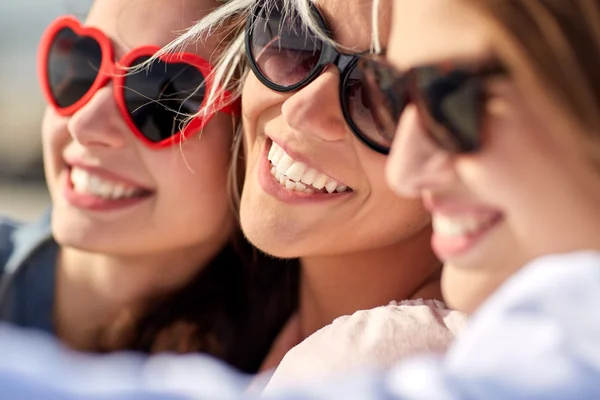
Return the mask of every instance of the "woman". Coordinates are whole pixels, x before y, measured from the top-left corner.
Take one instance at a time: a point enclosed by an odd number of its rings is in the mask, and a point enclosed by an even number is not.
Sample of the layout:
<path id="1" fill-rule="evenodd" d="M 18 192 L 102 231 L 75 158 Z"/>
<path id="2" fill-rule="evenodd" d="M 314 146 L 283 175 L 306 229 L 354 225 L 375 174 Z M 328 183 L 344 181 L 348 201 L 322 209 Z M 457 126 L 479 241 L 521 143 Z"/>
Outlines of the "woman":
<path id="1" fill-rule="evenodd" d="M 373 123 L 361 102 L 360 83 L 354 77 L 357 54 L 368 51 L 371 44 L 371 1 L 352 2 L 327 0 L 316 5 L 309 1 L 237 1 L 233 0 L 207 17 L 166 49 L 174 49 L 194 39 L 202 39 L 223 21 L 241 21 L 230 46 L 217 64 L 215 81 L 241 95 L 245 169 L 245 176 L 240 203 L 241 224 L 245 235 L 253 244 L 266 253 L 285 259 L 299 258 L 301 266 L 300 290 L 297 328 L 283 333 L 289 346 L 278 354 L 284 355 L 289 348 L 341 316 L 403 300 L 440 299 L 439 286 L 440 263 L 430 249 L 431 226 L 428 214 L 418 202 L 397 198 L 384 181 L 385 155 L 374 151 L 354 136 L 352 131 Z M 384 364 L 422 348 L 443 348 L 453 336 L 456 326 L 447 327 L 440 319 L 430 318 L 431 327 L 436 329 L 441 324 L 444 332 L 435 343 L 429 342 L 410 348 L 373 351 L 373 360 L 363 361 Z M 400 336 L 411 336 L 411 329 L 396 325 L 389 340 L 394 341 Z M 430 301 L 426 305 L 429 314 L 448 312 L 443 304 Z M 243 83 L 226 80 L 237 68 L 242 69 Z M 380 18 L 385 30 L 389 28 L 389 20 Z M 293 379 L 298 377 L 297 371 L 288 373 Z M 249 62 L 242 62 L 244 52 Z M 331 38 L 326 32 L 336 32 Z"/>
<path id="2" fill-rule="evenodd" d="M 218 49 L 222 35 L 217 34 L 202 46 L 193 46 L 156 62 L 146 72 L 133 68 L 147 60 L 185 28 L 219 5 L 216 1 L 151 1 L 98 0 L 94 3 L 84 25 L 69 16 L 58 19 L 48 29 L 40 47 L 40 78 L 49 104 L 42 127 L 46 177 L 53 204 L 51 215 L 31 227 L 4 221 L 1 227 L 0 263 L 2 274 L 1 307 L 3 320 L 53 333 L 73 348 L 88 351 L 130 349 L 146 351 L 207 352 L 249 372 L 256 371 L 278 332 L 296 305 L 296 282 L 294 266 L 280 267 L 258 255 L 242 239 L 228 201 L 227 178 L 237 105 L 225 96 L 208 104 L 205 93 L 215 85 L 210 81 L 211 57 Z M 204 112 L 188 122 L 185 117 L 202 108 Z"/>
<path id="3" fill-rule="evenodd" d="M 467 311 L 473 310 L 519 268 L 541 256 L 578 250 L 600 248 L 600 227 L 596 222 L 600 216 L 600 182 L 596 164 L 600 153 L 597 140 L 600 124 L 597 102 L 600 97 L 596 58 L 588 58 L 589 53 L 597 56 L 599 16 L 597 1 L 582 1 L 577 4 L 547 1 L 485 1 L 438 1 L 397 4 L 396 33 L 390 40 L 388 57 L 395 69 L 367 61 L 366 68 L 374 82 L 386 73 L 399 77 L 395 72 L 412 69 L 409 80 L 422 77 L 420 90 L 410 91 L 409 98 L 425 101 L 409 101 L 403 109 L 396 110 L 401 119 L 387 127 L 386 132 L 395 132 L 393 148 L 387 166 L 388 181 L 398 194 L 420 198 L 433 216 L 434 233 L 432 243 L 437 255 L 446 263 L 443 276 L 444 294 L 451 305 Z M 406 38 L 418 31 L 423 32 L 418 48 L 408 46 Z M 426 26 L 411 24 L 415 16 L 426 13 L 433 18 Z M 508 248 L 511 263 L 487 262 L 502 257 Z M 472 108 L 459 114 L 451 112 L 467 104 Z M 462 287 L 478 285 L 477 291 L 462 291 Z M 443 37 L 456 37 L 450 45 Z M 450 91 L 437 90 L 448 83 Z"/>
<path id="4" fill-rule="evenodd" d="M 467 328 L 448 362 L 456 370 L 456 362 L 471 362 L 479 377 L 500 366 L 499 376 L 523 376 L 538 368 L 556 384 L 555 374 L 585 376 L 586 371 L 570 372 L 596 363 L 597 320 L 587 317 L 593 313 L 600 249 L 600 180 L 598 176 L 600 108 L 600 36 L 600 11 L 598 2 L 510 1 L 433 0 L 425 2 L 397 1 L 394 6 L 394 20 L 386 57 L 367 57 L 363 60 L 364 82 L 371 104 L 381 105 L 373 110 L 378 126 L 368 138 L 386 138 L 382 143 L 391 150 L 387 166 L 388 183 L 401 195 L 420 198 L 433 215 L 433 248 L 445 263 L 442 279 L 443 293 L 450 306 L 469 312 L 480 309 L 479 323 Z M 327 351 L 325 331 L 291 351 L 280 367 L 305 359 L 344 360 L 345 353 L 370 341 L 369 336 L 355 336 L 348 346 Z M 337 324 L 335 334 L 341 337 L 353 327 Z M 570 368 L 551 370 L 559 363 Z M 480 305 L 494 294 L 484 309 Z"/>

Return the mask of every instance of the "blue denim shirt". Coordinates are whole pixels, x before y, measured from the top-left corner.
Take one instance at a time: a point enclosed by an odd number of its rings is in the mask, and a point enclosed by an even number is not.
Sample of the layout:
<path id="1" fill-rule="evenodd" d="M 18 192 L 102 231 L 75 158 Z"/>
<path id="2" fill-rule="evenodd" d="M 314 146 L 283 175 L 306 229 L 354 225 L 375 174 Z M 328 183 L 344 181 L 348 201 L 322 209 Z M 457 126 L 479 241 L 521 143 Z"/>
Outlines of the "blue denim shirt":
<path id="1" fill-rule="evenodd" d="M 40 329 L 54 335 L 53 316 L 55 277 L 55 268 L 58 246 L 51 235 L 50 213 L 46 213 L 43 217 L 34 223 L 28 224 L 18 223 L 5 218 L 0 218 L 0 321 L 9 322 L 23 327 Z"/>

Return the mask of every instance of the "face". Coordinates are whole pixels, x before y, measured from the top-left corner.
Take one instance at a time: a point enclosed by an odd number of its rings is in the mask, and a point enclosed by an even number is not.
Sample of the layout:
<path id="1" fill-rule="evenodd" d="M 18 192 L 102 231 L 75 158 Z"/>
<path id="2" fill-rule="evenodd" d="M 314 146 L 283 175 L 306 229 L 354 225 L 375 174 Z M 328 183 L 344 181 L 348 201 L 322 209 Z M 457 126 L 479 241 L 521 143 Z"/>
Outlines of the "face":
<path id="1" fill-rule="evenodd" d="M 218 113 L 204 129 L 200 137 L 196 134 L 182 144 L 154 150 L 136 138 L 122 117 L 113 95 L 112 82 L 95 93 L 88 103 L 69 117 L 61 117 L 49 106 L 43 124 L 44 159 L 46 176 L 53 202 L 52 225 L 55 238 L 60 244 L 87 251 L 119 256 L 149 255 L 164 252 L 192 252 L 224 243 L 231 231 L 233 224 L 225 188 L 232 134 L 231 115 Z M 164 46 L 177 37 L 176 33 L 189 26 L 217 4 L 212 1 L 156 0 L 152 1 L 96 0 L 85 24 L 100 29 L 113 41 L 114 53 L 117 60 L 133 48 L 144 45 Z M 194 46 L 189 49 L 209 61 L 217 43 L 216 38 L 201 46 Z"/>
<path id="2" fill-rule="evenodd" d="M 400 199 L 385 184 L 384 173 L 386 157 L 368 148 L 354 137 L 343 116 L 339 98 L 340 70 L 331 65 L 307 86 L 293 92 L 279 93 L 269 89 L 250 72 L 244 86 L 242 111 L 245 137 L 246 165 L 245 183 L 241 201 L 241 221 L 244 232 L 256 246 L 270 254 L 281 257 L 312 257 L 346 255 L 356 252 L 395 247 L 428 228 L 429 218 L 419 201 Z M 323 0 L 318 6 L 338 43 L 357 52 L 369 50 L 371 30 L 370 18 L 372 5 L 370 1 Z M 386 33 L 390 23 L 381 20 L 381 31 Z"/>
<path id="3" fill-rule="evenodd" d="M 432 241 L 435 252 L 444 260 L 443 288 L 445 299 L 455 308 L 471 311 L 509 276 L 526 263 L 541 255 L 587 248 L 598 248 L 600 232 L 596 222 L 599 217 L 600 181 L 585 157 L 586 148 L 581 135 L 571 134 L 572 129 L 566 129 L 560 111 L 547 102 L 540 91 L 528 90 L 515 75 L 488 79 L 484 86 L 486 100 L 483 106 L 482 143 L 480 151 L 467 155 L 450 155 L 428 139 L 424 122 L 413 104 L 409 105 L 401 116 L 387 167 L 388 183 L 401 195 L 422 198 L 433 215 L 434 234 Z M 417 2 L 405 0 L 394 3 L 393 22 L 387 55 L 390 62 L 399 70 L 451 60 L 467 63 L 478 63 L 490 59 L 510 59 L 510 47 L 491 29 L 492 25 L 459 0 L 432 0 Z M 419 36 L 419 42 L 410 39 Z"/>

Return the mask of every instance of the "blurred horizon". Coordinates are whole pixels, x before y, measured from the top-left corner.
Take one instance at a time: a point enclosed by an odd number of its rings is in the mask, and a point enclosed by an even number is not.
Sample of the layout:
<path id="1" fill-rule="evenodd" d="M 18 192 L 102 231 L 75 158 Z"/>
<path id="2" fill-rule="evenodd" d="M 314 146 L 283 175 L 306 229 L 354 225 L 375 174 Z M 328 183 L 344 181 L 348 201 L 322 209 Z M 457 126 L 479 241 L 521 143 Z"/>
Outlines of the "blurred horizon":
<path id="1" fill-rule="evenodd" d="M 37 48 L 42 34 L 49 23 L 60 15 L 71 14 L 83 20 L 91 4 L 92 0 L 22 0 L 0 2 L 0 51 L 3 56 L 0 62 L 0 130 L 0 215 L 18 219 L 32 220 L 49 206 L 49 198 L 44 181 L 41 144 L 41 122 L 45 106 L 37 80 Z"/>

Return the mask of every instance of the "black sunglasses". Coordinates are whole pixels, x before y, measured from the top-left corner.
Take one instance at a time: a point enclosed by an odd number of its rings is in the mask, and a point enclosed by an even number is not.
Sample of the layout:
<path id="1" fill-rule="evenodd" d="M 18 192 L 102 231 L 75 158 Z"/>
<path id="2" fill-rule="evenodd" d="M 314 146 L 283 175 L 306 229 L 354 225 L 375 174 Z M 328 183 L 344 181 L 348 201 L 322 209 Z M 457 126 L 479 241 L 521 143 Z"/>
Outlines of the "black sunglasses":
<path id="1" fill-rule="evenodd" d="M 279 9 L 259 6 L 254 14 L 247 19 L 245 40 L 246 50 L 251 68 L 259 80 L 266 86 L 274 91 L 285 92 L 297 90 L 307 85 L 319 76 L 328 65 L 333 64 L 339 69 L 341 77 L 340 91 L 340 101 L 344 117 L 354 134 L 369 147 L 386 155 L 390 148 L 380 138 L 373 115 L 372 105 L 364 95 L 362 88 L 363 76 L 357 65 L 361 54 L 347 54 L 339 52 L 332 44 L 321 39 L 303 24 L 301 20 L 292 16 L 283 17 Z M 313 15 L 323 32 L 329 32 L 324 19 L 316 7 L 312 6 Z"/>
<path id="2" fill-rule="evenodd" d="M 481 126 L 486 98 L 485 81 L 491 77 L 507 75 L 507 69 L 498 62 L 490 62 L 476 67 L 444 63 L 413 68 L 403 74 L 390 65 L 380 56 L 368 56 L 359 60 L 359 67 L 363 74 L 363 88 L 369 103 L 378 105 L 372 109 L 375 122 L 388 150 L 392 143 L 397 130 L 399 120 L 404 110 L 409 103 L 415 104 L 429 136 L 440 148 L 453 153 L 469 153 L 479 150 L 481 139 Z"/>

